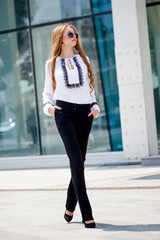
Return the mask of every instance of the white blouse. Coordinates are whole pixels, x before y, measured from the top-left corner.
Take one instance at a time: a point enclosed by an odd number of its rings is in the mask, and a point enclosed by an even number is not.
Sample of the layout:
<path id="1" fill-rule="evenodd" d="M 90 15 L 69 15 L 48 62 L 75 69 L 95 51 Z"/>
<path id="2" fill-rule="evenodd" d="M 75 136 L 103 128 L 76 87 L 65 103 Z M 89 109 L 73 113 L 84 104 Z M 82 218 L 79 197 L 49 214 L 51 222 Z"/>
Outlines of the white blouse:
<path id="1" fill-rule="evenodd" d="M 54 92 L 53 91 L 52 85 L 51 70 L 49 67 L 49 63 L 50 63 L 52 59 L 47 60 L 45 66 L 45 84 L 44 89 L 42 94 L 43 104 L 44 104 L 43 111 L 47 116 L 52 116 L 48 111 L 49 107 L 55 104 L 52 103 L 57 100 L 60 100 L 77 104 L 91 104 L 91 111 L 96 108 L 100 113 L 100 109 L 97 104 L 94 89 L 91 94 L 91 89 L 89 86 L 90 80 L 88 76 L 88 72 L 87 67 L 84 63 L 80 55 L 76 55 L 71 58 L 63 58 L 57 57 L 55 65 L 55 72 L 54 72 L 56 84 L 56 88 Z M 74 68 L 72 70 L 71 67 L 68 63 L 68 59 L 70 59 L 71 63 Z M 89 59 L 87 56 L 87 60 L 89 61 Z M 98 115 L 95 117 L 98 117 L 99 113 Z"/>

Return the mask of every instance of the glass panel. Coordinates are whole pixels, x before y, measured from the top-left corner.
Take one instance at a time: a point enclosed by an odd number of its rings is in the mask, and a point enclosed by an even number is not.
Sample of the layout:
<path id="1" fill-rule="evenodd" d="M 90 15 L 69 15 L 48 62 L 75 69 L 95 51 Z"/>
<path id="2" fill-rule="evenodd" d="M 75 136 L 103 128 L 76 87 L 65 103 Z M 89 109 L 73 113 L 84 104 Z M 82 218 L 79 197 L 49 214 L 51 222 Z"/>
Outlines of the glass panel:
<path id="1" fill-rule="evenodd" d="M 96 31 L 98 42 L 98 46 L 99 50 L 101 67 L 102 71 L 104 88 L 105 92 L 105 97 L 108 111 L 109 125 L 111 133 L 111 135 L 113 150 L 122 150 L 122 142 L 121 131 L 120 118 L 119 101 L 119 97 L 117 81 L 116 74 L 115 55 L 114 50 L 114 40 L 113 29 L 112 16 L 113 15 L 109 14 L 108 15 L 104 15 L 100 16 L 94 18 L 96 27 Z"/>
<path id="2" fill-rule="evenodd" d="M 43 112 L 42 93 L 44 87 L 44 68 L 45 62 L 48 58 L 48 54 L 50 46 L 52 30 L 57 26 L 53 25 L 51 26 L 33 29 L 33 35 L 34 51 L 35 61 L 36 75 L 38 90 L 39 105 L 41 122 L 42 144 L 43 153 L 48 154 L 61 154 L 65 152 L 62 142 L 56 128 L 55 122 L 53 118 L 49 116 L 45 116 Z M 110 149 L 110 144 L 108 135 L 106 119 L 106 115 L 104 105 L 102 89 L 97 54 L 93 29 L 92 19 L 84 19 L 68 23 L 74 24 L 80 33 L 82 45 L 84 50 L 89 57 L 91 62 L 92 67 L 94 71 L 96 84 L 98 90 L 97 101 L 101 109 L 100 118 L 94 119 L 91 133 L 90 134 L 88 146 L 88 152 L 109 151 Z M 43 69 L 41 72 L 40 69 Z"/>
<path id="3" fill-rule="evenodd" d="M 27 0 L 0 0 L 0 30 L 6 30 L 18 27 L 23 27 L 28 25 L 29 23 L 28 17 Z"/>
<path id="4" fill-rule="evenodd" d="M 160 5 L 156 6 L 147 8 L 148 24 L 149 32 L 150 50 L 152 69 L 152 77 L 153 83 L 154 99 L 155 103 L 156 119 L 157 126 L 158 142 L 158 146 L 160 151 L 160 26 Z"/>
<path id="5" fill-rule="evenodd" d="M 31 24 L 36 24 L 48 22 L 71 18 L 81 16 L 89 15 L 90 13 L 90 1 L 88 0 L 53 0 L 38 0 L 32 1 L 30 0 Z"/>
<path id="6" fill-rule="evenodd" d="M 146 3 L 151 3 L 160 2 L 160 0 L 146 0 Z"/>
<path id="7" fill-rule="evenodd" d="M 35 103 L 34 84 L 33 84 L 31 56 L 29 37 L 29 31 L 20 31 L 15 33 L 3 34 L 0 35 L 0 50 L 1 54 L 0 59 L 0 155 L 3 156 L 31 155 L 35 154 L 39 154 L 39 146 L 37 128 L 37 123 Z"/>
<path id="8" fill-rule="evenodd" d="M 107 11 L 111 11 L 111 0 L 92 0 L 93 13 L 101 13 Z"/>

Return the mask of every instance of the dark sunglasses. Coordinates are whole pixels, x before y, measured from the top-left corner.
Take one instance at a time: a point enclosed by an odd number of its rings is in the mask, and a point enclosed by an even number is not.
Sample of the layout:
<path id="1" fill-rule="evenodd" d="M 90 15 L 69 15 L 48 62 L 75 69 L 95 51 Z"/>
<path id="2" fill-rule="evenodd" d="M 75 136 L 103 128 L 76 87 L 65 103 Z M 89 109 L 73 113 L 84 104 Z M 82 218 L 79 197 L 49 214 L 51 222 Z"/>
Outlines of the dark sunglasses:
<path id="1" fill-rule="evenodd" d="M 66 35 L 70 38 L 73 38 L 74 36 L 75 35 L 78 40 L 78 33 L 67 32 L 69 33 Z"/>

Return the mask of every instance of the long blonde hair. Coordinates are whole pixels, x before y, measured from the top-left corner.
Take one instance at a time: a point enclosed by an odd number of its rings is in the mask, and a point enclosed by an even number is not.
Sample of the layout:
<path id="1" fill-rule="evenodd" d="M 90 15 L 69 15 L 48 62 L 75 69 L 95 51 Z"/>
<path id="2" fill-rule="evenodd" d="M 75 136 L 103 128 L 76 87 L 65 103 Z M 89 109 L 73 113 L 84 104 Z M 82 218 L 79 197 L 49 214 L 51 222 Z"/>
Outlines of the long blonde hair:
<path id="1" fill-rule="evenodd" d="M 74 31 L 76 34 L 77 32 L 76 26 L 70 25 L 66 23 L 67 24 L 60 25 L 55 28 L 52 33 L 52 48 L 51 50 L 52 60 L 50 63 L 50 68 L 52 76 L 52 87 L 54 92 L 56 88 L 56 83 L 54 75 L 56 58 L 61 54 L 62 47 L 62 43 L 63 35 L 64 31 L 67 26 L 71 27 Z M 74 46 L 75 50 L 76 50 L 83 60 L 83 61 L 87 67 L 88 71 L 88 76 L 90 80 L 90 84 L 89 85 L 91 89 L 91 93 L 92 92 L 94 88 L 96 91 L 96 87 L 95 85 L 93 76 L 94 76 L 91 66 L 86 57 L 86 55 L 81 46 L 80 39 L 79 37 L 78 37 L 76 46 Z"/>

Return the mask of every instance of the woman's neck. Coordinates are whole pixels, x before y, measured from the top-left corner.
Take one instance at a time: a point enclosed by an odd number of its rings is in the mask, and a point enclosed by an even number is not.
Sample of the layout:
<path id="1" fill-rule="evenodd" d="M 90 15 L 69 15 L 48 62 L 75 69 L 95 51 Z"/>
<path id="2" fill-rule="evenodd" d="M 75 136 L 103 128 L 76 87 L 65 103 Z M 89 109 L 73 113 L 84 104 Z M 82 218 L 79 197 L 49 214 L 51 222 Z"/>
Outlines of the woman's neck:
<path id="1" fill-rule="evenodd" d="M 70 58 L 74 56 L 75 55 L 72 49 L 62 49 L 62 51 L 60 55 L 61 58 Z"/>

